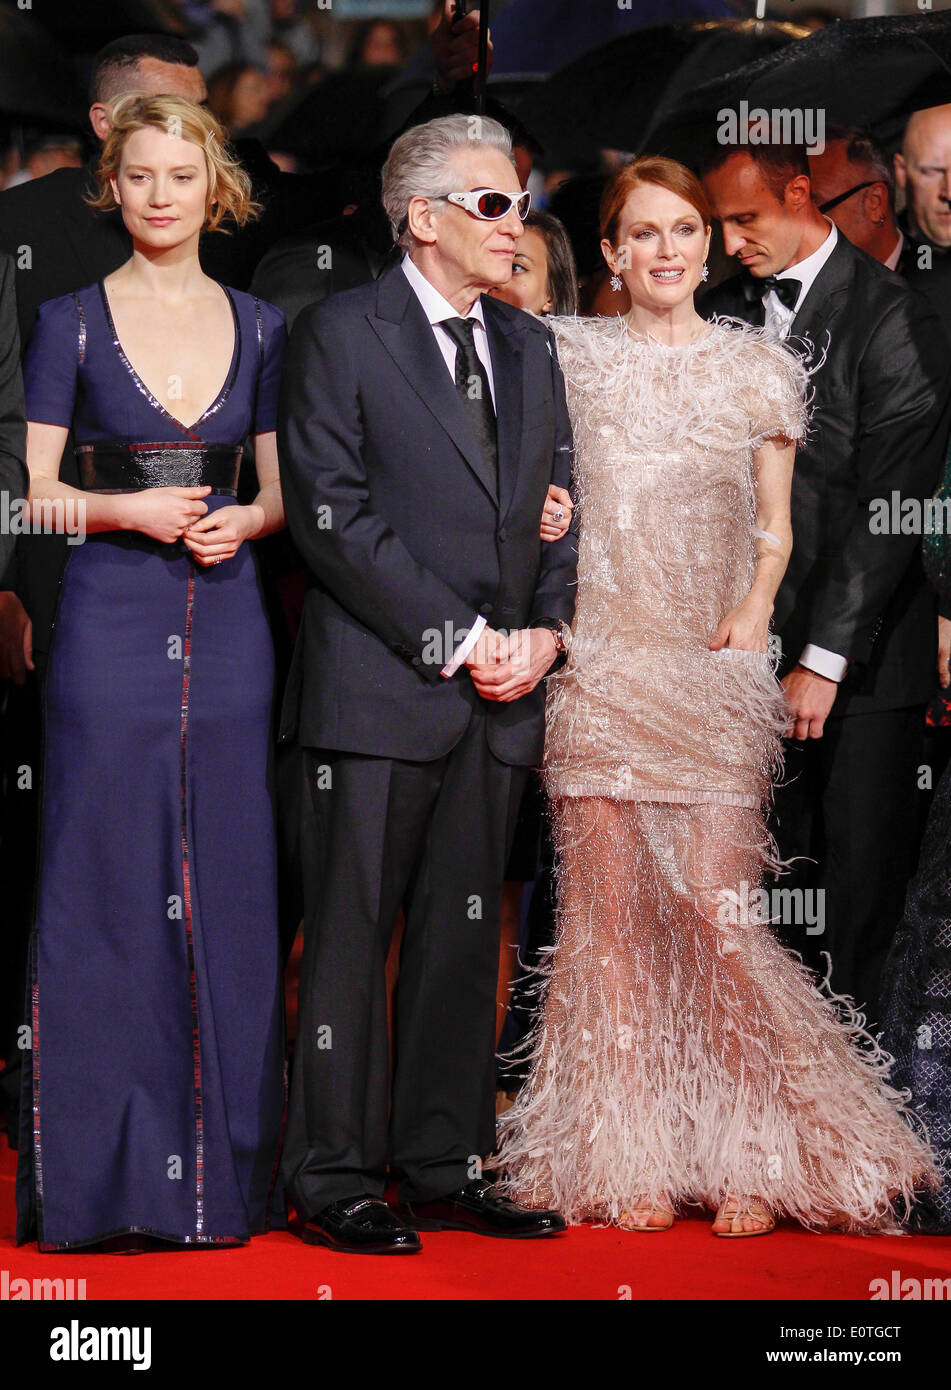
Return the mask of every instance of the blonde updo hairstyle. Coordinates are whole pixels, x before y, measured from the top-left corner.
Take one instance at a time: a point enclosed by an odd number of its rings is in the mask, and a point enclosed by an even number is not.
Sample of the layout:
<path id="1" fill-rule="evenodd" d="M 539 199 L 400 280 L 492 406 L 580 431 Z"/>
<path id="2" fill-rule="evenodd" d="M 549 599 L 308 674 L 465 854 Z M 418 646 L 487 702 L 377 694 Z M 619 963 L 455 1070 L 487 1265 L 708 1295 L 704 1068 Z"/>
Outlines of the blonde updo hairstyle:
<path id="1" fill-rule="evenodd" d="M 170 94 L 147 96 L 127 94 L 112 106 L 112 127 L 105 141 L 95 175 L 97 193 L 86 200 L 92 208 L 109 212 L 117 207 L 110 180 L 118 178 L 123 148 L 129 137 L 137 130 L 152 127 L 200 147 L 204 154 L 208 180 L 205 231 L 229 230 L 221 224 L 229 218 L 240 226 L 259 215 L 262 206 L 252 200 L 250 177 L 228 149 L 223 128 L 208 109 L 180 96 Z"/>

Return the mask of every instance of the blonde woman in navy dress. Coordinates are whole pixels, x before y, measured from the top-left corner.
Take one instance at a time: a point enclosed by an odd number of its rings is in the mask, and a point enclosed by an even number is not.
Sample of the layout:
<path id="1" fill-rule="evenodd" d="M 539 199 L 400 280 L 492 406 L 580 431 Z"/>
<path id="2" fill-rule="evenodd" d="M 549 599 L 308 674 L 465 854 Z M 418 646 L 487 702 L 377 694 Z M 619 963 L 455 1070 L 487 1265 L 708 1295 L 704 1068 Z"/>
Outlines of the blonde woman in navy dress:
<path id="1" fill-rule="evenodd" d="M 45 691 L 45 761 L 38 894 L 31 955 L 32 1074 L 18 1180 L 18 1239 L 51 1251 L 86 1245 L 121 1250 L 161 1241 L 183 1246 L 240 1244 L 269 1225 L 283 1106 L 283 1051 L 269 747 L 273 654 L 250 541 L 284 526 L 275 440 L 276 399 L 286 334 L 279 310 L 205 277 L 198 258 L 200 232 L 254 215 L 247 176 L 229 157 L 215 119 L 181 97 L 126 98 L 118 104 L 99 170 L 99 208 L 118 206 L 133 240 L 133 257 L 103 281 L 42 305 L 25 364 L 31 500 L 82 499 L 87 539 L 72 548 L 62 584 Z M 250 506 L 235 502 L 242 446 L 253 435 L 259 490 Z M 68 429 L 74 429 L 82 491 L 57 481 Z"/>

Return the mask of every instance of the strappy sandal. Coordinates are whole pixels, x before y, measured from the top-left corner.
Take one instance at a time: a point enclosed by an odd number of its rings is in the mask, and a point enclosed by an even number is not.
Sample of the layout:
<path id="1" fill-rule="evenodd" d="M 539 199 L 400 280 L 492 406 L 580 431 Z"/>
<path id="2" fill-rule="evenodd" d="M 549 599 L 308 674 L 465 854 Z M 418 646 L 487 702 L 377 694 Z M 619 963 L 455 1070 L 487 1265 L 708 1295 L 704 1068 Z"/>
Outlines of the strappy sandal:
<path id="1" fill-rule="evenodd" d="M 622 1229 L 642 1233 L 650 1233 L 668 1230 L 674 1225 L 675 1215 L 673 1209 L 662 1202 L 652 1202 L 648 1199 L 638 1197 L 632 1206 L 623 1210 L 616 1224 Z M 660 1215 L 664 1217 L 663 1223 L 649 1224 L 650 1217 Z"/>
<path id="2" fill-rule="evenodd" d="M 722 1201 L 716 1215 L 715 1221 L 728 1221 L 732 1227 L 735 1222 L 747 1218 L 760 1222 L 759 1228 L 750 1230 L 734 1229 L 712 1232 L 716 1236 L 726 1238 L 737 1238 L 764 1235 L 774 1231 L 776 1224 L 776 1219 L 769 1207 L 762 1199 L 754 1195 L 742 1198 L 727 1195 Z"/>

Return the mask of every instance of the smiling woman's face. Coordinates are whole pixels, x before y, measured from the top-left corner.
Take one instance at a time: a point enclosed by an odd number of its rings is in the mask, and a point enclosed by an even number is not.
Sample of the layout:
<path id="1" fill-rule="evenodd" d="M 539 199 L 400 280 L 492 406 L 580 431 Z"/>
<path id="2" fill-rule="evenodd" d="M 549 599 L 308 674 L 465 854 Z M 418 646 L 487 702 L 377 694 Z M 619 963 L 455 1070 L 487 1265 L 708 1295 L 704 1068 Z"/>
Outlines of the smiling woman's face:
<path id="1" fill-rule="evenodd" d="M 535 227 L 525 226 L 513 262 L 512 277 L 506 284 L 495 288 L 491 291 L 492 295 L 516 307 L 538 314 L 551 312 L 553 306 L 548 285 L 548 269 L 547 248 L 544 236 Z"/>
<path id="2" fill-rule="evenodd" d="M 155 248 L 173 247 L 200 233 L 205 222 L 208 176 L 204 152 L 198 145 L 169 135 L 157 127 L 148 126 L 134 131 L 124 143 L 117 179 L 112 182 L 114 196 L 120 205 L 124 222 L 134 240 Z"/>
<path id="3" fill-rule="evenodd" d="M 692 295 L 700 282 L 702 268 L 709 249 L 710 233 L 704 226 L 700 215 L 690 202 L 669 190 L 655 184 L 639 184 L 631 192 L 619 216 L 617 244 L 604 240 L 602 246 L 608 264 L 620 274 L 634 303 L 657 309 L 673 307 Z"/>

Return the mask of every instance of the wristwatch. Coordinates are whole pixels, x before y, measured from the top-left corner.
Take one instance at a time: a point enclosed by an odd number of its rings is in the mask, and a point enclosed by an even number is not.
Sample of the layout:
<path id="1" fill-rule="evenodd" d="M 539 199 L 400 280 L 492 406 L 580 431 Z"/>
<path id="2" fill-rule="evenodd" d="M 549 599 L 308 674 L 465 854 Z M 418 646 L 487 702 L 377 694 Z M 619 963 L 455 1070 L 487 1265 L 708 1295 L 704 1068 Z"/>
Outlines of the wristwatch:
<path id="1" fill-rule="evenodd" d="M 570 650 L 573 634 L 569 625 L 561 619 L 542 617 L 534 621 L 532 626 L 544 628 L 552 632 L 555 642 L 557 651 L 561 654 L 567 654 Z"/>

